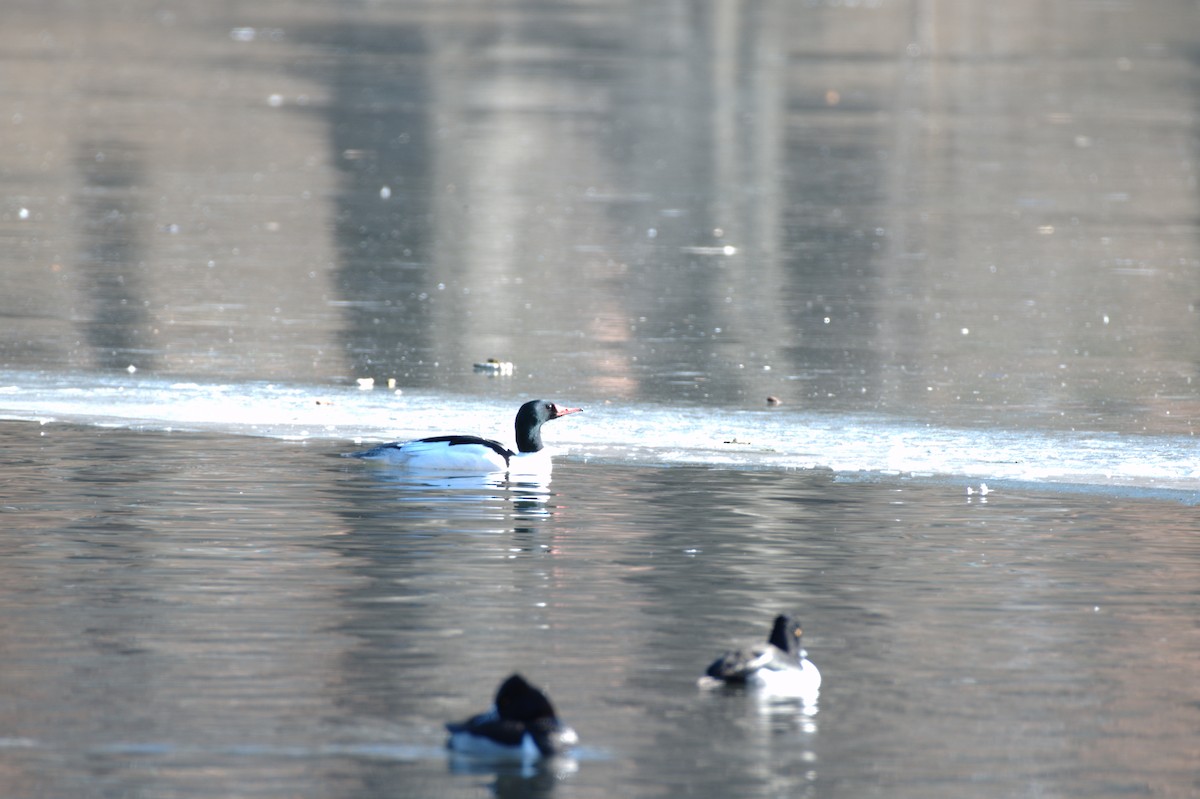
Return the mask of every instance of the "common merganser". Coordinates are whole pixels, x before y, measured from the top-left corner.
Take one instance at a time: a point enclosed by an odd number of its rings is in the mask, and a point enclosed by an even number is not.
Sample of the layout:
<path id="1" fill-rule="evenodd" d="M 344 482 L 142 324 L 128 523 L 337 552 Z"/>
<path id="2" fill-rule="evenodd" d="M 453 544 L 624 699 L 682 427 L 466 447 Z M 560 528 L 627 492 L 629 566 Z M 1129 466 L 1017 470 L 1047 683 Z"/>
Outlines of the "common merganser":
<path id="1" fill-rule="evenodd" d="M 806 659 L 807 652 L 801 647 L 802 631 L 798 622 L 791 615 L 781 614 L 776 617 L 767 643 L 729 651 L 714 661 L 700 680 L 701 687 L 711 687 L 721 685 L 743 685 L 762 688 L 773 693 L 814 698 L 821 684 L 821 676 L 816 666 Z"/>
<path id="2" fill-rule="evenodd" d="M 445 435 L 404 442 L 387 443 L 362 452 L 350 453 L 350 457 L 379 460 L 414 470 L 480 473 L 512 472 L 530 474 L 549 472 L 551 467 L 549 454 L 544 448 L 541 437 L 541 427 L 544 422 L 582 411 L 582 408 L 565 407 L 543 400 L 535 400 L 523 404 L 516 414 L 515 427 L 516 453 L 495 440 L 466 435 Z"/>
<path id="3" fill-rule="evenodd" d="M 578 737 L 575 731 L 558 719 L 553 707 L 545 694 L 529 683 L 520 674 L 513 674 L 499 686 L 493 707 L 488 711 L 461 721 L 445 725 L 450 734 L 446 746 L 455 751 L 479 756 L 527 759 L 560 755 L 578 744 Z"/>

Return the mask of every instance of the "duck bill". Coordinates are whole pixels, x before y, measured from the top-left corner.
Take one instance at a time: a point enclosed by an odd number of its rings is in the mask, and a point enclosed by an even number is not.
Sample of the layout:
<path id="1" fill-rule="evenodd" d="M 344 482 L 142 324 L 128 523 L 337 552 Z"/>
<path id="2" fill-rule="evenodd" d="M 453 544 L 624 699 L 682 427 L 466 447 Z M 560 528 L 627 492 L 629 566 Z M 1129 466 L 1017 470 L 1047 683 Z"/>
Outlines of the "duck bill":
<path id="1" fill-rule="evenodd" d="M 555 418 L 575 413 L 582 412 L 583 408 L 575 408 L 556 405 L 553 405 L 555 414 Z"/>

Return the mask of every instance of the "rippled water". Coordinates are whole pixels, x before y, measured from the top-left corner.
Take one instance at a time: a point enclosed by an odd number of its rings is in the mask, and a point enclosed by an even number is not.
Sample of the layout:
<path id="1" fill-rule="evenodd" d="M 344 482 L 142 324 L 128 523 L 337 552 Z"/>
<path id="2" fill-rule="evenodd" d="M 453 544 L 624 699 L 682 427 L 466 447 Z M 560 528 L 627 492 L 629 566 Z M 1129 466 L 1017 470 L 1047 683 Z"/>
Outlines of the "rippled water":
<path id="1" fill-rule="evenodd" d="M 1200 561 L 1198 417 L 1200 270 L 1196 88 L 1200 83 L 1196 4 L 1052 1 L 559 2 L 163 3 L 159 0 L 17 0 L 0 27 L 0 275 L 0 600 L 0 788 L 5 796 L 220 796 L 1177 797 L 1195 795 L 1200 733 Z M 509 439 L 514 407 L 536 395 L 588 408 L 546 429 L 560 456 L 548 486 L 412 477 L 337 456 L 366 442 L 453 431 Z M 517 668 L 546 689 L 585 743 L 576 760 L 523 771 L 447 757 L 441 724 L 485 708 L 500 678 Z M 733 642 L 760 639 L 779 610 L 798 612 L 825 683 L 816 709 L 696 688 L 703 666 Z M 473 368 L 487 357 L 514 363 L 510 376 Z"/>
<path id="2" fill-rule="evenodd" d="M 1174 795 L 1194 780 L 1200 560 L 1192 507 L 1171 501 L 1011 490 L 968 497 L 961 487 L 901 478 L 846 479 L 833 473 L 599 466 L 562 458 L 548 487 L 418 478 L 336 456 L 346 447 L 330 443 L 9 423 L 0 428 L 5 454 L 2 703 L 7 795 L 477 795 L 484 784 L 500 795 L 862 796 L 878 792 L 913 796 Z M 442 749 L 442 723 L 485 707 L 500 677 L 516 669 L 545 686 L 585 743 L 574 764 L 526 774 L 451 761 Z M 765 637 L 771 616 L 782 608 L 802 615 L 807 649 L 826 677 L 816 715 L 742 694 L 702 693 L 694 683 L 708 661 L 733 641 Z"/>

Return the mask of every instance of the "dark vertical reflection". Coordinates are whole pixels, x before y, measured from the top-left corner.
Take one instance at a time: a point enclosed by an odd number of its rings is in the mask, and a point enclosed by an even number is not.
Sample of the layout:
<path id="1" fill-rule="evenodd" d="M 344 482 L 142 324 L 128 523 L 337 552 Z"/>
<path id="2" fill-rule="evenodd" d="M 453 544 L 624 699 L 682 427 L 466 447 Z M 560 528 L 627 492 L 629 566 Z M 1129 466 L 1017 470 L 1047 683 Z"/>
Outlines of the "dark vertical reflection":
<path id="1" fill-rule="evenodd" d="M 433 109 L 427 80 L 428 56 L 424 31 L 416 24 L 369 25 L 345 22 L 330 27 L 299 29 L 294 37 L 325 50 L 331 57 L 299 67 L 309 77 L 329 87 L 330 103 L 320 111 L 326 115 L 329 132 L 329 162 L 339 170 L 342 180 L 335 199 L 334 226 L 338 258 L 333 281 L 344 306 L 342 334 L 347 360 L 356 374 L 385 374 L 419 381 L 422 374 L 409 367 L 433 358 L 430 339 L 435 333 L 429 317 L 428 295 L 430 248 L 430 113 Z"/>
<path id="2" fill-rule="evenodd" d="M 144 158 L 140 147 L 127 141 L 109 139 L 82 142 L 75 158 L 81 185 L 78 196 L 80 248 L 77 267 L 80 281 L 78 297 L 84 311 L 81 325 L 92 363 L 101 369 L 152 366 L 155 359 L 147 347 L 151 336 L 143 275 L 146 268 L 146 228 L 150 218 L 145 211 L 141 189 L 144 179 Z"/>
<path id="3" fill-rule="evenodd" d="M 843 85 L 844 73 L 865 61 L 885 76 L 889 73 L 887 61 L 844 53 L 830 69 L 828 56 L 817 55 L 827 43 L 828 31 L 813 25 L 794 41 L 790 52 L 796 72 L 805 75 L 800 87 L 789 99 L 783 167 L 788 207 L 782 245 L 787 256 L 786 285 L 782 287 L 784 327 L 791 334 L 785 345 L 788 374 L 801 377 L 798 395 L 855 398 L 878 377 L 882 346 L 874 340 L 879 272 L 886 267 L 878 258 L 876 231 L 880 226 L 884 199 L 880 174 L 886 168 L 879 155 L 886 130 L 879 127 L 878 118 L 893 111 L 891 97 L 871 92 L 842 98 L 835 87 Z"/>
<path id="4" fill-rule="evenodd" d="M 156 353 L 161 372 L 226 379 L 341 381 L 367 375 L 450 392 L 576 394 L 582 398 L 759 406 L 774 392 L 789 405 L 834 413 L 877 411 L 971 425 L 1005 423 L 1192 432 L 1196 327 L 1195 49 L 1173 36 L 1195 12 L 1182 0 L 1135 14 L 1127 4 L 711 0 L 659 3 L 259 3 L 252 14 L 231 3 L 166 10 L 151 0 L 126 0 L 89 17 L 64 0 L 15 7 L 1 35 L 8 67 L 24 76 L 4 94 L 12 110 L 0 157 L 11 200 L 0 212 L 1 259 L 17 290 L 0 300 L 6 364 L 122 367 Z M 516 362 L 521 380 L 482 382 L 470 365 L 489 356 Z"/>
<path id="5" fill-rule="evenodd" d="M 338 286 L 345 311 L 344 346 L 357 371 L 449 388 L 473 360 L 499 355 L 558 378 L 600 394 L 627 397 L 687 397 L 738 401 L 746 393 L 746 347 L 757 365 L 774 361 L 778 342 L 789 341 L 777 297 L 784 284 L 781 237 L 786 71 L 780 4 L 770 1 L 629 7 L 626 13 L 596 14 L 584 8 L 530 9 L 371 27 L 355 23 L 299 30 L 293 37 L 321 49 L 328 56 L 299 68 L 331 88 L 327 114 L 333 157 L 344 178 L 337 198 Z"/>
<path id="6" fill-rule="evenodd" d="M 756 370 L 772 363 L 791 335 L 781 314 L 780 295 L 788 266 L 781 244 L 785 177 L 783 140 L 787 63 L 781 4 L 768 2 L 639 5 L 633 35 L 636 53 L 621 85 L 613 168 L 625 183 L 648 200 L 631 209 L 625 221 L 630 243 L 628 277 L 621 303 L 628 310 L 639 395 L 741 402 L 755 381 Z"/>

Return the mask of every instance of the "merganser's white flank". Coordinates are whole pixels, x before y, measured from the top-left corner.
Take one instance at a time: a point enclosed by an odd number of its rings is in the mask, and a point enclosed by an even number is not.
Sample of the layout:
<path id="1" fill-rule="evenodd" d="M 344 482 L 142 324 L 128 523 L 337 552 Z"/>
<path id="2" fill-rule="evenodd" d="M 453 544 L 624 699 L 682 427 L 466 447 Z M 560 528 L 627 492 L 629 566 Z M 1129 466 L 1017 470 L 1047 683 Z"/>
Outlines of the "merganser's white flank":
<path id="1" fill-rule="evenodd" d="M 387 443 L 362 452 L 350 453 L 351 457 L 379 460 L 414 470 L 477 473 L 508 472 L 522 474 L 548 473 L 551 468 L 549 452 L 545 450 L 541 437 L 541 427 L 544 422 L 583 410 L 562 406 L 543 400 L 533 400 L 522 405 L 515 418 L 515 436 L 517 451 L 512 451 L 497 441 L 469 435 L 445 435 L 404 442 Z"/>
<path id="2" fill-rule="evenodd" d="M 808 661 L 801 645 L 802 631 L 798 622 L 790 615 L 782 614 L 776 617 L 767 643 L 729 651 L 714 661 L 699 682 L 703 688 L 721 685 L 742 685 L 761 688 L 770 692 L 814 700 L 821 686 L 821 676 L 815 665 Z"/>
<path id="3" fill-rule="evenodd" d="M 450 735 L 446 744 L 451 750 L 479 756 L 527 759 L 560 755 L 578 744 L 578 737 L 574 730 L 558 719 L 553 707 L 545 694 L 530 684 L 520 674 L 513 674 L 499 686 L 492 709 L 464 720 L 446 725 Z"/>

